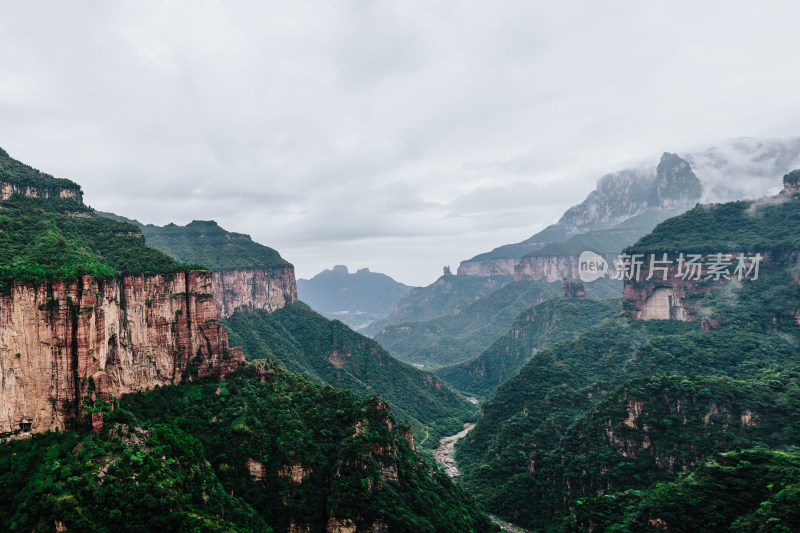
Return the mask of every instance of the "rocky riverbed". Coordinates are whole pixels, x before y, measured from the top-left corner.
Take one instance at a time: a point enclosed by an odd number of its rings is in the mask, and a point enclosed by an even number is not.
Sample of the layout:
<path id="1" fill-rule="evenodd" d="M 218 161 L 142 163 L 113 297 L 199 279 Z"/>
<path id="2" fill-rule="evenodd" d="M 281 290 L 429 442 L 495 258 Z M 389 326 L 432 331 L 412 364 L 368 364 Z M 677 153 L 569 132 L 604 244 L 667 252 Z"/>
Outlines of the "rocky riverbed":
<path id="1" fill-rule="evenodd" d="M 464 429 L 457 434 L 442 438 L 440 441 L 440 446 L 434 450 L 434 455 L 437 462 L 443 466 L 447 474 L 451 477 L 456 477 L 460 475 L 460 471 L 454 459 L 454 447 L 456 442 L 465 436 L 472 430 L 475 425 L 474 423 L 464 424 Z M 504 532 L 513 533 L 530 533 L 524 529 L 502 520 L 494 516 L 490 516 L 493 522 L 499 526 Z"/>
<path id="2" fill-rule="evenodd" d="M 440 441 L 440 446 L 434 450 L 434 454 L 436 461 L 442 465 L 450 477 L 456 477 L 460 475 L 460 471 L 453 456 L 455 443 L 466 435 L 476 425 L 473 423 L 464 424 L 464 429 L 457 434 L 442 438 Z"/>

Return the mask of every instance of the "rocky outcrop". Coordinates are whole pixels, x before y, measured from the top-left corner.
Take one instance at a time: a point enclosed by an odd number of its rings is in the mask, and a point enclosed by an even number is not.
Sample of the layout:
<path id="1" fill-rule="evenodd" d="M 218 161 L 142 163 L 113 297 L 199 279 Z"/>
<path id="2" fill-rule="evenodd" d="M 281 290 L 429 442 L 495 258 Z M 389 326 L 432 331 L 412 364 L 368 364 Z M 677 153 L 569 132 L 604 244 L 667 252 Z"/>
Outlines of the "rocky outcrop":
<path id="1" fill-rule="evenodd" d="M 800 170 L 795 170 L 783 176 L 783 184 L 785 193 L 793 196 L 800 194 Z"/>
<path id="2" fill-rule="evenodd" d="M 274 311 L 297 301 L 297 289 L 294 271 L 292 267 L 273 269 L 251 269 L 218 271 L 213 273 L 213 298 L 218 314 L 221 318 L 228 318 L 237 310 L 253 311 L 258 310 Z"/>
<path id="3" fill-rule="evenodd" d="M 676 262 L 667 267 L 666 272 L 660 271 L 654 275 L 652 280 L 647 280 L 650 275 L 648 263 L 644 262 L 638 280 L 625 280 L 623 295 L 623 306 L 626 313 L 633 318 L 647 320 L 668 320 L 689 321 L 701 318 L 700 301 L 696 296 L 707 292 L 714 287 L 731 281 L 725 277 L 710 279 L 706 270 L 698 277 L 682 275 Z M 765 252 L 761 258 L 760 264 L 768 263 L 770 254 Z M 713 256 L 700 256 L 699 262 L 703 263 L 713 259 Z M 735 265 L 739 253 L 726 254 L 733 258 L 731 268 Z M 712 321 L 706 323 L 704 327 L 713 327 Z M 729 278 L 736 278 L 728 270 Z"/>
<path id="4" fill-rule="evenodd" d="M 522 258 L 514 270 L 514 281 L 532 281 L 545 280 L 549 282 L 564 280 L 580 279 L 579 274 L 579 255 L 566 255 L 562 256 L 529 256 Z M 618 254 L 603 254 L 602 256 L 608 264 L 611 274 L 613 274 L 613 266 Z"/>
<path id="5" fill-rule="evenodd" d="M 637 303 L 630 313 L 634 318 L 648 320 L 665 320 L 669 319 L 673 320 L 686 321 L 694 318 L 693 314 L 689 313 L 682 303 L 685 299 L 686 294 L 685 285 L 677 287 L 653 286 L 651 291 L 634 289 L 628 286 L 625 291 L 625 297 Z"/>
<path id="6" fill-rule="evenodd" d="M 33 198 L 48 198 L 52 196 L 58 196 L 62 198 L 70 198 L 82 204 L 82 191 L 78 188 L 56 188 L 52 189 L 43 187 L 38 187 L 26 185 L 25 186 L 17 184 L 0 181 L 0 201 L 4 201 L 9 199 L 15 194 L 19 194 Z"/>
<path id="7" fill-rule="evenodd" d="M 647 199 L 653 187 L 654 179 L 651 166 L 650 170 L 628 169 L 606 175 L 598 180 L 596 189 L 590 193 L 583 202 L 567 210 L 559 221 L 559 224 L 569 225 L 581 227 L 595 225 L 599 223 L 612 223 L 636 215 L 647 207 Z"/>
<path id="8" fill-rule="evenodd" d="M 458 275 L 480 276 L 487 277 L 497 275 L 514 275 L 514 270 L 520 259 L 512 258 L 507 259 L 492 259 L 473 261 L 462 261 L 457 270 Z"/>
<path id="9" fill-rule="evenodd" d="M 70 282 L 13 285 L 9 293 L 0 297 L 0 434 L 20 429 L 35 431 L 65 427 L 69 422 L 82 416 L 83 398 L 91 393 L 114 396 L 212 374 L 224 377 L 244 361 L 241 349 L 228 347 L 227 331 L 220 324 L 211 294 L 211 275 L 206 272 L 181 272 L 167 275 L 131 276 L 102 280 L 86 277 Z"/>
<path id="10" fill-rule="evenodd" d="M 700 182 L 687 161 L 676 155 L 664 152 L 657 168 L 655 183 L 651 192 L 647 199 L 647 207 L 661 209 L 673 209 L 683 207 L 688 208 L 701 199 L 702 187 Z"/>
<path id="11" fill-rule="evenodd" d="M 562 290 L 563 296 L 567 298 L 580 299 L 586 299 L 586 292 L 585 287 L 582 281 L 563 279 L 562 282 Z"/>

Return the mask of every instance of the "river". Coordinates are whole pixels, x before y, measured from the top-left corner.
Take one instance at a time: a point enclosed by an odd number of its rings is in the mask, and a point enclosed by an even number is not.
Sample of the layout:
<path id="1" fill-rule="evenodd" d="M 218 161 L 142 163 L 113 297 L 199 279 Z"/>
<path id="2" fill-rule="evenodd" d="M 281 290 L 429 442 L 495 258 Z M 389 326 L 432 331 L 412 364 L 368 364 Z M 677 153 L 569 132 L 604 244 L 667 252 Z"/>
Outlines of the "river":
<path id="1" fill-rule="evenodd" d="M 456 477 L 460 475 L 460 471 L 454 459 L 454 447 L 456 442 L 467 435 L 474 427 L 475 423 L 469 423 L 464 425 L 464 429 L 457 434 L 442 438 L 440 441 L 440 446 L 434 450 L 434 455 L 437 462 L 442 465 L 446 472 L 451 477 Z M 494 516 L 490 515 L 490 517 L 494 523 L 501 527 L 504 532 L 513 533 L 530 533 L 524 529 L 502 520 Z"/>
<path id="2" fill-rule="evenodd" d="M 434 450 L 435 460 L 443 466 L 447 474 L 451 477 L 456 477 L 460 475 L 460 471 L 453 456 L 455 443 L 468 434 L 470 430 L 474 428 L 475 423 L 469 423 L 464 425 L 464 429 L 459 433 L 440 439 L 440 446 Z"/>

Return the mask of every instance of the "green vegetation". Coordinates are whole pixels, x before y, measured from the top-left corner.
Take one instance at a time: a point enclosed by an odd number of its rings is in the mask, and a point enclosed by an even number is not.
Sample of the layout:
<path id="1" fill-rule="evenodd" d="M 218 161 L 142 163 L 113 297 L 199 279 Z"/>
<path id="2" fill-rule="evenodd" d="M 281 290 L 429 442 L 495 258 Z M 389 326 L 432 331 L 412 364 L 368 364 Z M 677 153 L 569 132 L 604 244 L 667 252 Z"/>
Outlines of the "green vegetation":
<path id="1" fill-rule="evenodd" d="M 603 437 L 605 427 L 595 428 L 579 435 L 567 430 L 608 394 L 643 376 L 670 374 L 687 376 L 701 372 L 746 380 L 761 368 L 772 368 L 796 360 L 794 340 L 779 334 L 765 334 L 753 328 L 734 332 L 726 330 L 704 332 L 694 323 L 678 323 L 667 321 L 642 322 L 619 318 L 587 331 L 576 340 L 561 343 L 539 352 L 483 406 L 484 414 L 473 431 L 457 447 L 457 457 L 463 469 L 465 484 L 493 511 L 530 526 L 551 525 L 567 513 L 561 484 L 553 484 L 551 472 L 543 466 L 530 471 L 531 465 L 545 465 L 560 461 L 561 449 L 568 449 L 572 438 L 577 442 Z M 643 466 L 638 464 L 617 483 L 623 487 L 630 476 L 643 476 Z M 669 434 L 659 446 L 669 448 L 685 434 Z M 542 502 L 534 508 L 524 503 L 530 501 Z"/>
<path id="2" fill-rule="evenodd" d="M 0 444 L 0 529 L 7 531 L 50 531 L 62 526 L 71 531 L 220 531 L 286 531 L 292 523 L 313 532 L 325 531 L 330 519 L 349 520 L 361 531 L 377 523 L 392 531 L 409 532 L 494 531 L 486 516 L 476 509 L 474 501 L 439 470 L 412 450 L 405 427 L 398 428 L 380 398 L 358 399 L 349 392 L 313 384 L 268 362 L 243 368 L 225 382 L 186 383 L 124 397 L 106 420 L 106 427 L 99 435 L 62 432 L 39 434 L 27 440 Z"/>
<path id="3" fill-rule="evenodd" d="M 457 314 L 436 318 L 421 322 L 402 323 L 386 327 L 374 338 L 394 356 L 403 361 L 415 364 L 424 364 L 426 368 L 435 368 L 460 362 L 478 355 L 508 330 L 514 320 L 522 311 L 543 300 L 561 294 L 561 282 L 512 282 L 467 305 Z"/>
<path id="4" fill-rule="evenodd" d="M 492 346 L 476 357 L 454 365 L 443 367 L 435 371 L 436 375 L 449 385 L 465 393 L 485 398 L 493 394 L 497 387 L 512 377 L 538 350 L 564 340 L 570 339 L 621 311 L 621 298 L 597 299 L 577 299 L 560 297 L 544 301 L 519 315 L 508 333 L 494 342 Z"/>
<path id="5" fill-rule="evenodd" d="M 71 281 L 85 275 L 103 278 L 132 274 L 167 274 L 181 271 L 203 269 L 199 266 L 182 264 L 160 251 L 146 246 L 138 227 L 129 223 L 95 216 L 93 211 L 82 203 L 80 186 L 68 180 L 54 178 L 8 157 L 5 151 L 0 150 L 0 181 L 13 184 L 23 191 L 29 187 L 36 189 L 37 198 L 27 197 L 18 191 L 9 199 L 0 203 L 0 291 L 7 291 L 14 282 L 44 283 L 58 280 Z M 62 197 L 60 191 L 76 192 L 78 198 Z"/>
<path id="6" fill-rule="evenodd" d="M 245 269 L 255 269 L 292 268 L 291 264 L 282 258 L 277 251 L 253 241 L 249 235 L 229 232 L 220 227 L 215 221 L 202 221 L 196 220 L 183 227 L 172 223 L 162 227 L 149 224 L 145 224 L 109 213 L 98 213 L 109 218 L 131 222 L 139 227 L 148 245 L 163 251 L 180 261 L 196 264 L 201 264 L 214 271 Z"/>
<path id="7" fill-rule="evenodd" d="M 457 276 L 449 275 L 440 277 L 437 281 L 426 287 L 413 288 L 393 306 L 391 313 L 385 318 L 377 321 L 363 329 L 364 333 L 374 338 L 384 327 L 404 322 L 417 322 L 457 313 L 466 306 L 483 296 L 495 291 L 507 284 L 513 282 L 513 276 L 493 276 L 489 277 L 471 276 Z"/>
<path id="8" fill-rule="evenodd" d="M 683 214 L 661 223 L 651 233 L 626 250 L 629 253 L 645 254 L 663 252 L 676 253 L 723 253 L 772 251 L 776 257 L 800 249 L 800 234 L 792 230 L 800 220 L 800 204 L 782 196 L 755 202 L 743 201 L 699 206 Z"/>
<path id="9" fill-rule="evenodd" d="M 76 183 L 66 179 L 59 179 L 35 169 L 11 158 L 6 151 L 0 148 L 0 182 L 7 183 L 21 188 L 30 187 L 35 188 L 41 196 L 47 195 L 52 196 L 58 196 L 61 190 L 77 193 L 78 197 L 82 195 L 80 186 Z"/>
<path id="10" fill-rule="evenodd" d="M 621 316 L 606 321 L 573 339 L 539 351 L 483 405 L 484 416 L 456 448 L 464 483 L 492 511 L 530 528 L 576 530 L 591 525 L 597 531 L 653 530 L 664 520 L 671 530 L 694 531 L 703 508 L 727 508 L 712 520 L 719 531 L 738 520 L 737 530 L 759 529 L 780 531 L 796 529 L 790 502 L 794 492 L 782 493 L 783 484 L 753 482 L 758 489 L 738 502 L 732 489 L 718 489 L 701 465 L 709 454 L 766 446 L 777 451 L 800 443 L 800 394 L 797 347 L 800 330 L 795 314 L 800 307 L 800 286 L 793 280 L 800 204 L 772 200 L 755 203 L 742 202 L 697 208 L 657 226 L 654 232 L 629 249 L 628 253 L 760 251 L 770 257 L 758 280 L 711 287 L 685 301 L 712 321 L 701 322 L 637 321 Z M 755 475 L 744 462 L 734 462 L 730 487 L 745 486 L 735 478 Z M 681 505 L 698 511 L 681 522 Z M 695 468 L 700 475 L 678 478 L 678 472 Z M 798 479 L 791 473 L 781 483 Z"/>
<path id="11" fill-rule="evenodd" d="M 119 275 L 170 273 L 203 267 L 182 264 L 160 251 L 146 246 L 137 227 L 130 224 L 93 216 L 88 208 L 72 200 L 55 197 L 46 199 L 30 198 L 14 195 L 11 199 L 0 204 L 0 290 L 8 290 L 13 282 L 51 282 L 58 279 L 69 281 L 84 275 L 107 278 Z"/>
<path id="12" fill-rule="evenodd" d="M 597 530 L 625 532 L 648 532 L 663 528 L 670 531 L 708 533 L 726 531 L 745 533 L 787 532 L 800 530 L 800 451 L 796 448 L 784 451 L 755 448 L 747 450 L 715 454 L 696 467 L 692 473 L 669 483 L 659 483 L 644 491 L 635 490 L 598 496 L 579 501 L 576 505 L 575 516 L 565 523 L 565 531 L 585 531 L 590 525 Z"/>
<path id="13" fill-rule="evenodd" d="M 361 397 L 378 394 L 389 402 L 396 416 L 411 423 L 420 444 L 426 447 L 436 447 L 440 438 L 461 431 L 464 423 L 476 419 L 477 408 L 432 375 L 394 359 L 376 342 L 353 331 L 341 322 L 327 320 L 300 302 L 273 312 L 236 313 L 225 322 L 232 345 L 241 346 L 249 358 L 270 357 L 289 370 L 300 373 L 319 383 L 346 388 Z"/>

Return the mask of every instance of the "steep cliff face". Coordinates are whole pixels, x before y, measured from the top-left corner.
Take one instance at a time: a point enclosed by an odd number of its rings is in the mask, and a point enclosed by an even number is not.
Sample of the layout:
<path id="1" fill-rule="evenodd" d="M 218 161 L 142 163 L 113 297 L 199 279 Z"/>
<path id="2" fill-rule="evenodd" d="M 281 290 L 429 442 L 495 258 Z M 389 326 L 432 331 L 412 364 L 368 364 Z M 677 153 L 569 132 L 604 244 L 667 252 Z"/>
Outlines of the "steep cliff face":
<path id="1" fill-rule="evenodd" d="M 69 283 L 15 284 L 9 294 L 0 297 L 0 433 L 8 433 L 18 429 L 37 431 L 66 427 L 67 421 L 81 414 L 82 400 L 94 382 L 102 382 L 113 396 L 215 373 L 224 377 L 245 360 L 239 348 L 228 348 L 227 332 L 219 323 L 211 292 L 211 275 L 206 272 L 179 272 L 170 275 L 130 276 L 101 280 L 86 276 Z"/>
<path id="2" fill-rule="evenodd" d="M 213 299 L 218 315 L 222 318 L 229 318 L 236 310 L 245 310 L 249 311 L 262 310 L 271 312 L 291 304 L 297 301 L 297 291 L 294 270 L 292 266 L 283 268 L 269 269 L 262 269 L 256 268 L 250 269 L 217 271 L 213 273 Z"/>
<path id="3" fill-rule="evenodd" d="M 551 282 L 566 279 L 579 279 L 579 255 L 566 255 L 564 256 L 528 256 L 521 259 L 514 269 L 514 277 L 515 281 L 530 281 L 545 280 Z M 602 254 L 609 267 L 613 267 L 617 254 L 610 254 Z"/>
<path id="4" fill-rule="evenodd" d="M 0 181 L 0 201 L 4 201 L 9 199 L 15 194 L 19 194 L 31 198 L 49 198 L 54 196 L 72 199 L 78 202 L 82 202 L 82 193 L 80 189 L 62 188 L 56 188 L 50 189 L 41 187 L 37 187 Z"/>
<path id="5" fill-rule="evenodd" d="M 457 275 L 478 276 L 486 277 L 498 275 L 505 275 L 509 276 L 514 275 L 514 270 L 519 260 L 511 257 L 507 259 L 493 259 L 465 261 L 461 262 L 457 270 Z"/>
<path id="6" fill-rule="evenodd" d="M 457 273 L 483 276 L 499 273 L 516 274 L 537 267 L 530 265 L 522 265 L 528 255 L 568 255 L 563 251 L 580 244 L 582 248 L 577 254 L 586 249 L 602 251 L 619 251 L 652 229 L 647 223 L 647 219 L 664 220 L 663 213 L 670 210 L 670 216 L 684 211 L 700 199 L 702 192 L 701 184 L 688 162 L 675 154 L 664 153 L 656 169 L 648 168 L 628 169 L 605 175 L 598 180 L 596 189 L 589 194 L 583 202 L 568 209 L 557 223 L 521 243 L 504 246 L 461 263 Z M 560 249 L 560 253 L 546 253 L 555 246 Z M 616 250 L 613 244 L 617 241 L 623 241 Z M 515 279 L 542 279 L 536 278 L 519 277 Z"/>
<path id="7" fill-rule="evenodd" d="M 696 175 L 687 161 L 674 154 L 664 153 L 658 166 L 655 181 L 650 194 L 647 199 L 647 206 L 651 208 L 664 209 L 671 209 L 691 206 L 701 198 L 702 192 L 702 187 Z"/>
<path id="8" fill-rule="evenodd" d="M 654 179 L 651 166 L 650 170 L 630 169 L 606 175 L 598 180 L 596 190 L 591 192 L 583 202 L 568 209 L 559 221 L 560 224 L 566 224 L 576 226 L 594 225 L 600 223 L 612 222 L 638 214 L 647 206 L 647 198 L 653 187 Z"/>

